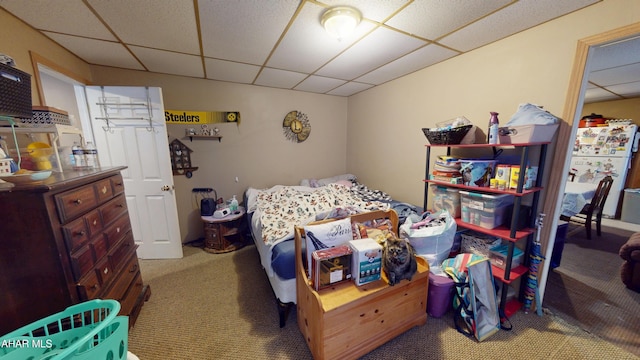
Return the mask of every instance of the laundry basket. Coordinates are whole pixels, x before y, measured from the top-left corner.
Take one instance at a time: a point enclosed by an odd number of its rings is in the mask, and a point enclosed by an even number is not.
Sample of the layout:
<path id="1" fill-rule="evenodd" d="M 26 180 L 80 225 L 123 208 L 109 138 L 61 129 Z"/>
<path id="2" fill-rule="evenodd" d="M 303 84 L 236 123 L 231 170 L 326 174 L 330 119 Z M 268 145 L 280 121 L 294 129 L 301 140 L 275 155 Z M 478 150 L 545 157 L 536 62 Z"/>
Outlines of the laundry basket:
<path id="1" fill-rule="evenodd" d="M 103 300 L 97 299 L 71 306 L 59 313 L 47 317 L 18 329 L 10 333 L 0 337 L 0 360 L 63 360 L 67 359 L 82 360 L 99 360 L 103 359 L 116 360 L 126 359 L 128 343 L 128 316 L 116 316 L 120 310 L 120 303 L 114 300 Z"/>

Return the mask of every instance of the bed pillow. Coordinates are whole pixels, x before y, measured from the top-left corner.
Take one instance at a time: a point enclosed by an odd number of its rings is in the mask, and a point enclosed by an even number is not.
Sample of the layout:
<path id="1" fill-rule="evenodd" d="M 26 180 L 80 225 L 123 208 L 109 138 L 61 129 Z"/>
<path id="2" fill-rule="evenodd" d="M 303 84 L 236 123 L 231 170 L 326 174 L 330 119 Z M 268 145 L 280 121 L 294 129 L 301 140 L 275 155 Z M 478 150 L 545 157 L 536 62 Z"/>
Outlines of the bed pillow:
<path id="1" fill-rule="evenodd" d="M 353 239 L 352 235 L 351 222 L 351 218 L 346 218 L 321 224 L 309 225 L 304 226 L 307 252 L 307 264 L 311 264 L 311 256 L 313 251 L 325 248 L 329 248 L 344 244 Z"/>

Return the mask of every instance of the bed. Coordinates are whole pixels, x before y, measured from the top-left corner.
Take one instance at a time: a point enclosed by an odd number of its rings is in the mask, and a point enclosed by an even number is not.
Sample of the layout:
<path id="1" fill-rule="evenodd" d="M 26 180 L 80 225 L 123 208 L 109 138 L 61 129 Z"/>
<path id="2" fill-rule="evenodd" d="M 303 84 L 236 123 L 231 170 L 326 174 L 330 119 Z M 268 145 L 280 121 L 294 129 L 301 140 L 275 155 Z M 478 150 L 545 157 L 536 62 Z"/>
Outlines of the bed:
<path id="1" fill-rule="evenodd" d="M 260 256 L 261 264 L 269 280 L 275 296 L 281 328 L 285 325 L 288 312 L 296 302 L 295 267 L 294 226 L 322 219 L 345 217 L 356 213 L 377 210 L 395 209 L 401 221 L 412 213 L 418 213 L 422 210 L 410 204 L 392 200 L 384 191 L 369 189 L 366 185 L 359 183 L 354 175 L 345 174 L 318 180 L 312 179 L 305 179 L 297 186 L 277 185 L 267 189 L 248 188 L 244 199 L 251 234 Z"/>

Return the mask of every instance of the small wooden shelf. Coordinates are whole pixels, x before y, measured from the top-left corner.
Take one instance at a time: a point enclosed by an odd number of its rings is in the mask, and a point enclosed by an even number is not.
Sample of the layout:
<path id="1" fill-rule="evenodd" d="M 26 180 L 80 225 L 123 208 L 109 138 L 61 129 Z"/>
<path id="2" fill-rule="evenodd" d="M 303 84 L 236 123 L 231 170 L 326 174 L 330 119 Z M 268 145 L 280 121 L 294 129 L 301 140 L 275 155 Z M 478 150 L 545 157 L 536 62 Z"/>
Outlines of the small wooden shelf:
<path id="1" fill-rule="evenodd" d="M 426 144 L 425 147 L 436 147 L 449 148 L 447 147 L 456 148 L 495 148 L 522 147 L 526 147 L 538 145 L 546 145 L 551 143 L 549 142 L 537 142 L 533 143 L 529 143 L 507 144 Z"/>
<path id="2" fill-rule="evenodd" d="M 221 142 L 222 136 L 214 135 L 213 136 L 207 135 L 188 135 L 187 137 L 189 138 L 192 143 L 193 139 L 208 139 L 217 140 L 220 142 Z"/>

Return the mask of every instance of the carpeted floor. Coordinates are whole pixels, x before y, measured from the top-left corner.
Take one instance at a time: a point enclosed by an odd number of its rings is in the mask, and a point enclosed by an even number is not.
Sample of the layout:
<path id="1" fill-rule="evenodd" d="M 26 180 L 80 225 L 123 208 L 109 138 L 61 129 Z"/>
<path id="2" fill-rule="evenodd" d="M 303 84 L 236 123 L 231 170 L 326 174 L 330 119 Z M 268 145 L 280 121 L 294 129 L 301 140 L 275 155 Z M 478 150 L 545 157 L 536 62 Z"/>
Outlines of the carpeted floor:
<path id="1" fill-rule="evenodd" d="M 591 240 L 587 240 L 584 230 L 577 232 L 566 240 L 559 267 L 549 273 L 543 306 L 561 318 L 640 357 L 640 298 L 640 294 L 626 288 L 620 279 L 620 267 L 623 261 L 618 254 L 619 249 L 628 239 L 632 232 L 621 229 L 604 227 L 600 238 L 594 233 Z"/>
<path id="2" fill-rule="evenodd" d="M 163 359 L 310 359 L 311 355 L 298 328 L 295 311 L 292 310 L 285 328 L 279 328 L 274 299 L 269 283 L 261 267 L 258 254 L 254 246 L 248 246 L 235 252 L 226 254 L 209 254 L 198 248 L 186 246 L 184 250 L 185 258 L 177 260 L 141 260 L 141 268 L 144 281 L 151 286 L 152 296 L 143 308 L 135 326 L 129 333 L 129 350 L 142 360 Z M 512 317 L 513 331 L 499 331 L 481 344 L 458 333 L 453 326 L 450 313 L 441 318 L 429 318 L 426 325 L 414 328 L 363 357 L 364 359 L 490 359 L 636 359 L 637 357 L 555 316 L 549 315 L 540 316 L 519 312 Z"/>

